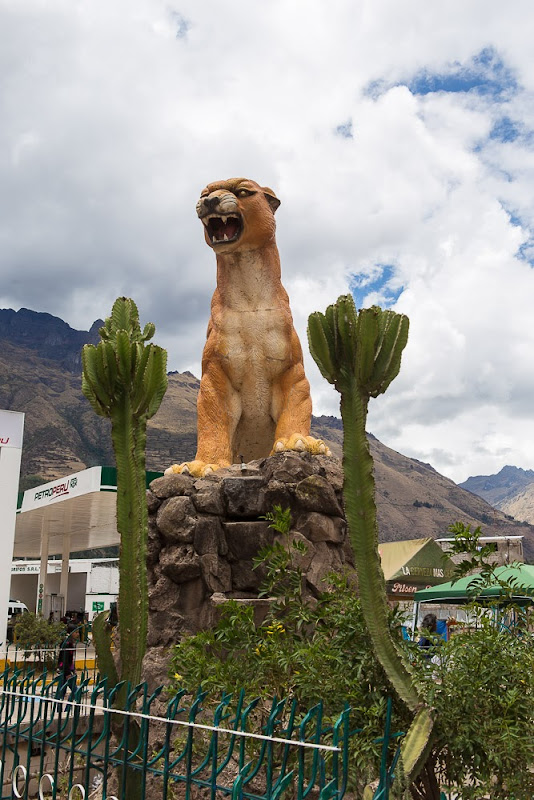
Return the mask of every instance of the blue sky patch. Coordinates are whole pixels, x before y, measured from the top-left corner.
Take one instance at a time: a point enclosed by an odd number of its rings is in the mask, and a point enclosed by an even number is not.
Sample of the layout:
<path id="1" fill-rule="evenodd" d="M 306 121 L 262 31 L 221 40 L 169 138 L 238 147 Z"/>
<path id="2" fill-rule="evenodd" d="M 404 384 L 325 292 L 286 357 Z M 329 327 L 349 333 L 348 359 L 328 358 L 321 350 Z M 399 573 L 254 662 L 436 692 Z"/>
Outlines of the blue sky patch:
<path id="1" fill-rule="evenodd" d="M 504 116 L 495 122 L 489 136 L 490 139 L 499 141 L 504 143 L 507 142 L 513 142 L 519 137 L 520 133 L 519 126 L 507 116 Z"/>
<path id="2" fill-rule="evenodd" d="M 191 24 L 180 12 L 176 11 L 171 11 L 171 15 L 176 31 L 175 35 L 177 39 L 185 39 L 190 28 Z"/>
<path id="3" fill-rule="evenodd" d="M 505 64 L 494 48 L 488 47 L 476 55 L 467 64 L 453 63 L 447 70 L 440 73 L 434 73 L 424 70 L 418 73 L 407 85 L 411 92 L 416 95 L 423 95 L 435 92 L 475 92 L 481 95 L 487 95 L 496 100 L 503 99 L 503 96 L 517 91 L 519 87 L 517 81 L 515 72 Z"/>
<path id="4" fill-rule="evenodd" d="M 516 258 L 527 263 L 532 267 L 534 267 L 534 236 L 531 235 L 530 238 L 521 245 L 516 254 Z"/>
<path id="5" fill-rule="evenodd" d="M 395 276 L 395 268 L 393 265 L 375 264 L 370 275 L 351 275 L 350 284 L 350 290 L 354 298 L 357 308 L 367 307 L 369 304 L 365 299 L 371 294 L 378 294 L 380 297 L 380 305 L 384 307 L 389 307 L 395 304 L 402 293 L 404 286 L 390 286 Z"/>
<path id="6" fill-rule="evenodd" d="M 341 136 L 342 138 L 353 139 L 354 137 L 353 130 L 353 126 L 352 119 L 349 118 L 346 122 L 339 125 L 335 128 L 335 134 Z"/>
<path id="7" fill-rule="evenodd" d="M 453 62 L 441 71 L 435 72 L 423 68 L 410 79 L 389 84 L 380 78 L 370 82 L 364 91 L 365 95 L 376 99 L 393 86 L 406 85 L 413 95 L 423 95 L 440 92 L 457 93 L 473 92 L 483 96 L 487 96 L 495 101 L 504 101 L 513 93 L 517 92 L 520 87 L 514 70 L 506 64 L 493 47 L 486 47 L 465 63 Z"/>

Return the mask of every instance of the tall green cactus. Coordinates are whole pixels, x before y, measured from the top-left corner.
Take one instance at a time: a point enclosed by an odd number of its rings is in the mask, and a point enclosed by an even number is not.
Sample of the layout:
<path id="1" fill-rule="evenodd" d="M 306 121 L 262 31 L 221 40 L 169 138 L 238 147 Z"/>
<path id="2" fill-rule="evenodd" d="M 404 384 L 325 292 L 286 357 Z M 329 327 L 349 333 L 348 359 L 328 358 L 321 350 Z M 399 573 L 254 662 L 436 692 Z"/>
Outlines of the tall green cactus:
<path id="1" fill-rule="evenodd" d="M 322 374 L 341 394 L 341 410 L 344 432 L 343 457 L 345 510 L 354 554 L 362 609 L 373 644 L 373 648 L 393 687 L 409 709 L 417 713 L 403 745 L 403 766 L 407 778 L 415 777 L 425 756 L 432 730 L 431 710 L 425 707 L 412 678 L 411 671 L 389 629 L 385 584 L 378 551 L 378 534 L 373 463 L 366 434 L 366 424 L 369 399 L 384 392 L 399 372 L 402 352 L 407 342 L 409 323 L 408 317 L 375 306 L 357 312 L 351 295 L 339 297 L 337 303 L 328 307 L 325 314 L 316 311 L 309 317 L 308 332 L 310 350 Z"/>
<path id="2" fill-rule="evenodd" d="M 153 344 L 146 344 L 154 335 L 155 327 L 151 322 L 141 331 L 137 306 L 130 298 L 121 297 L 115 301 L 111 314 L 100 331 L 101 340 L 97 346 L 85 345 L 82 351 L 82 390 L 97 414 L 111 419 L 112 440 L 117 464 L 117 527 L 120 537 L 119 629 L 120 633 L 121 679 L 136 684 L 140 682 L 142 661 L 146 648 L 148 617 L 148 596 L 146 562 L 148 525 L 145 478 L 146 429 L 148 420 L 157 412 L 167 387 L 166 351 Z M 96 639 L 101 645 L 103 663 L 110 665 L 109 644 L 102 634 Z M 110 673 L 109 679 L 114 684 L 119 676 Z"/>

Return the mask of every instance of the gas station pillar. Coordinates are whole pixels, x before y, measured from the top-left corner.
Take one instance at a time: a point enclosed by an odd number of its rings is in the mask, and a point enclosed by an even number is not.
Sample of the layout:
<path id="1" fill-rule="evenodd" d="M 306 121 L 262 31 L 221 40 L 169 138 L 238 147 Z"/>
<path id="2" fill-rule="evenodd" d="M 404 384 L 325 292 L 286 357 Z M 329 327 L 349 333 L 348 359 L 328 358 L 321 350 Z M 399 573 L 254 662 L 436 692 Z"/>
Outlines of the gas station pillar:
<path id="1" fill-rule="evenodd" d="M 20 473 L 24 420 L 24 413 L 0 410 L 0 574 L 0 645 L 2 649 L 7 646 L 7 621 L 15 532 L 18 490 Z"/>

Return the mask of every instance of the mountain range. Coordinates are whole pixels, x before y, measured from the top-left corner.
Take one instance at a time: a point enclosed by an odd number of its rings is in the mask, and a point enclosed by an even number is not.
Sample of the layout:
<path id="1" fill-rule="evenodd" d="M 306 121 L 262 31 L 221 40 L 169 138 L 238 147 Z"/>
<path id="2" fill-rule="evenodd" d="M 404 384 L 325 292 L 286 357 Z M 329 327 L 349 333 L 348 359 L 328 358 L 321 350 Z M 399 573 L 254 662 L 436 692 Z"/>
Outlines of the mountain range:
<path id="1" fill-rule="evenodd" d="M 496 475 L 470 477 L 464 482 L 460 486 L 483 498 L 493 506 L 519 521 L 534 523 L 534 471 L 507 465 Z"/>
<path id="2" fill-rule="evenodd" d="M 76 331 L 55 316 L 26 309 L 0 311 L 0 409 L 26 412 L 21 474 L 21 490 L 96 465 L 114 463 L 108 420 L 96 416 L 81 391 L 81 347 L 88 342 L 96 343 L 102 320 L 97 320 L 88 331 Z M 472 477 L 460 487 L 434 470 L 432 466 L 406 457 L 387 447 L 370 434 L 370 446 L 374 458 L 380 540 L 385 541 L 448 536 L 448 525 L 460 520 L 473 526 L 482 525 L 484 535 L 523 535 L 526 560 L 534 561 L 534 526 L 515 521 L 510 514 L 493 507 L 501 498 L 502 488 L 494 487 L 495 494 L 484 496 Z M 196 448 L 196 400 L 200 380 L 190 373 L 170 372 L 168 390 L 158 412 L 149 423 L 147 441 L 147 469 L 162 470 L 172 463 L 193 459 Z M 313 417 L 312 433 L 328 442 L 334 455 L 341 456 L 343 434 L 341 420 L 335 417 Z"/>

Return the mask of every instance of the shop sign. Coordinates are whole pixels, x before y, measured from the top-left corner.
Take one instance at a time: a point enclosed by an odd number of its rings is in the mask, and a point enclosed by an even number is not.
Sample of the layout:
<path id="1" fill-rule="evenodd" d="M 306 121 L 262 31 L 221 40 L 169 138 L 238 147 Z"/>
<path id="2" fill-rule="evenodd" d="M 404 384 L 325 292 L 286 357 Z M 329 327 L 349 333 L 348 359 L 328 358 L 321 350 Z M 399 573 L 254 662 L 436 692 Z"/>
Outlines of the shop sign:
<path id="1" fill-rule="evenodd" d="M 454 572 L 453 568 L 434 567 L 408 566 L 404 565 L 401 568 L 402 575 L 413 577 L 423 577 L 445 579 L 453 576 Z"/>
<path id="2" fill-rule="evenodd" d="M 70 475 L 58 481 L 53 481 L 38 487 L 28 490 L 24 494 L 21 510 L 22 512 L 49 505 L 60 500 L 67 499 L 100 490 L 101 472 L 101 467 L 93 467 L 81 472 Z"/>
<path id="3" fill-rule="evenodd" d="M 22 448 L 23 432 L 24 414 L 19 412 L 13 412 L 2 410 L 0 413 L 0 447 Z"/>
<path id="4" fill-rule="evenodd" d="M 11 574 L 35 574 L 40 572 L 40 566 L 37 564 L 13 564 L 11 568 Z"/>
<path id="5" fill-rule="evenodd" d="M 23 563 L 17 562 L 12 564 L 11 569 L 11 574 L 40 574 L 40 563 Z M 47 570 L 47 574 L 62 573 L 62 562 L 58 560 L 53 562 L 48 562 Z M 70 572 L 70 565 L 69 570 Z"/>
<path id="6" fill-rule="evenodd" d="M 417 591 L 423 588 L 430 588 L 431 585 L 412 584 L 396 581 L 387 584 L 387 593 L 395 594 L 412 595 Z"/>

